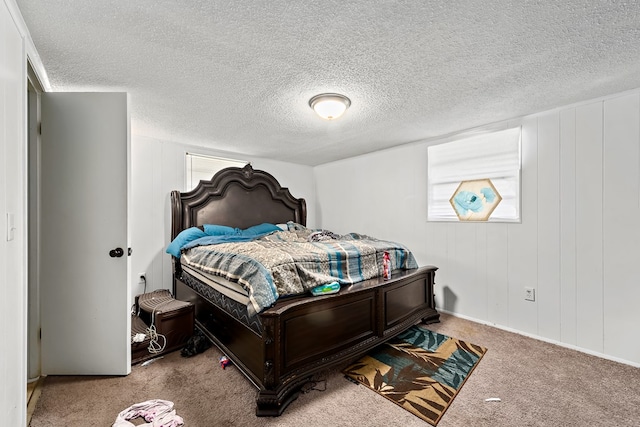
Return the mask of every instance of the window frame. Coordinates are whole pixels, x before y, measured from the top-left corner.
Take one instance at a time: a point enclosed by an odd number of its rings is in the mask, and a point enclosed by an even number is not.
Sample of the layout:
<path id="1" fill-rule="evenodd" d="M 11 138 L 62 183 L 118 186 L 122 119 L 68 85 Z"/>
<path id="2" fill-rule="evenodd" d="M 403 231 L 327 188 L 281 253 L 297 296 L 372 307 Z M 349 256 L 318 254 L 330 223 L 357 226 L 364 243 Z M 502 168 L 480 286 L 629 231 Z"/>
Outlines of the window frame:
<path id="1" fill-rule="evenodd" d="M 450 203 L 450 199 L 462 181 L 488 178 L 503 198 L 486 222 L 521 223 L 522 127 L 518 126 L 495 131 L 487 132 L 432 145 L 427 148 L 427 222 L 467 222 L 459 219 Z M 485 162 L 481 162 L 483 152 L 486 156 Z"/>
<path id="2" fill-rule="evenodd" d="M 250 162 L 248 161 L 228 158 L 189 151 L 185 151 L 184 162 L 184 191 L 191 191 L 197 187 L 198 183 L 202 180 L 211 180 L 214 175 L 221 170 L 228 167 L 243 167 Z M 211 161 L 211 167 L 210 172 L 205 172 L 199 168 L 194 173 L 193 166 L 193 160 L 196 159 L 202 162 Z"/>

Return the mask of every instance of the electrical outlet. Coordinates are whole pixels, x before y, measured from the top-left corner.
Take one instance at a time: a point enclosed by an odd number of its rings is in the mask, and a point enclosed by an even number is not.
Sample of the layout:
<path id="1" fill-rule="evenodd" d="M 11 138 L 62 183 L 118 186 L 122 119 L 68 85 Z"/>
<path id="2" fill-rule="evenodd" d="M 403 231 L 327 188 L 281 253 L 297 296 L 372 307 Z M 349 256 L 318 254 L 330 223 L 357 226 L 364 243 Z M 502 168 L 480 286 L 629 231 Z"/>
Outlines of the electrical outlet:
<path id="1" fill-rule="evenodd" d="M 146 281 L 146 272 L 143 272 L 139 273 L 139 283 L 145 283 Z"/>
<path id="2" fill-rule="evenodd" d="M 535 289 L 533 288 L 525 288 L 525 300 L 530 301 L 535 301 Z"/>

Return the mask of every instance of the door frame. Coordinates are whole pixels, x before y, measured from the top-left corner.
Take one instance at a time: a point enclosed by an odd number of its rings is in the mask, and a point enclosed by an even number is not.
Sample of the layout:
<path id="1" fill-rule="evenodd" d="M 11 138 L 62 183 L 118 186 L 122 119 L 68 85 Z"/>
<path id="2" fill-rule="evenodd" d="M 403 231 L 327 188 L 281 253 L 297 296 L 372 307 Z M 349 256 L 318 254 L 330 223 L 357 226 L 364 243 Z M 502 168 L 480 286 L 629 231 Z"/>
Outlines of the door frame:
<path id="1" fill-rule="evenodd" d="M 41 376 L 40 317 L 40 266 L 39 262 L 40 246 L 40 147 L 41 141 L 40 134 L 41 112 L 40 104 L 43 87 L 29 59 L 27 63 L 27 215 L 27 252 L 28 256 L 27 281 L 27 382 L 35 381 Z"/>
<path id="2" fill-rule="evenodd" d="M 14 25 L 21 39 L 19 44 L 11 44 L 11 49 L 16 48 L 21 50 L 20 81 L 19 123 L 12 123 L 11 127 L 15 126 L 20 129 L 20 137 L 14 141 L 16 149 L 19 153 L 18 171 L 14 179 L 19 180 L 20 194 L 13 195 L 11 201 L 21 207 L 15 211 L 21 213 L 14 218 L 18 226 L 16 231 L 23 242 L 23 246 L 14 256 L 12 271 L 18 272 L 19 280 L 13 282 L 8 295 L 15 307 L 16 316 L 12 318 L 11 325 L 5 325 L 5 329 L 10 329 L 19 333 L 19 340 L 15 336 L 3 337 L 11 347 L 12 356 L 6 359 L 11 363 L 7 366 L 16 373 L 9 378 L 2 378 L 6 381 L 0 389 L 8 394 L 6 401 L 0 402 L 0 406 L 9 424 L 16 425 L 26 425 L 27 401 L 27 351 L 28 331 L 27 327 L 28 305 L 27 297 L 29 262 L 29 243 L 27 237 L 27 225 L 29 221 L 28 208 L 28 190 L 26 186 L 28 181 L 27 134 L 27 89 L 28 69 L 30 65 L 40 85 L 46 91 L 51 90 L 46 70 L 36 49 L 26 24 L 15 0 L 6 0 L 0 3 L 1 19 Z"/>

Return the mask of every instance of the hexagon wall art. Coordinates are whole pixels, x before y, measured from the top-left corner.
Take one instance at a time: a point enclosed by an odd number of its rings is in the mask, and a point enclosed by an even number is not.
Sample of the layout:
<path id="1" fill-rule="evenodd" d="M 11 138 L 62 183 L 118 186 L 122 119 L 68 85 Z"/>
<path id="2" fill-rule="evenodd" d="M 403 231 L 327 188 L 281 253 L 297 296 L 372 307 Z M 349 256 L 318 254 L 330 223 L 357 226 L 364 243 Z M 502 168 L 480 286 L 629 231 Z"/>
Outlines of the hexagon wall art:
<path id="1" fill-rule="evenodd" d="M 502 198 L 489 178 L 485 179 L 469 180 L 461 182 L 451 197 L 450 202 L 457 216 L 460 221 L 487 221 L 496 207 L 501 202 Z"/>

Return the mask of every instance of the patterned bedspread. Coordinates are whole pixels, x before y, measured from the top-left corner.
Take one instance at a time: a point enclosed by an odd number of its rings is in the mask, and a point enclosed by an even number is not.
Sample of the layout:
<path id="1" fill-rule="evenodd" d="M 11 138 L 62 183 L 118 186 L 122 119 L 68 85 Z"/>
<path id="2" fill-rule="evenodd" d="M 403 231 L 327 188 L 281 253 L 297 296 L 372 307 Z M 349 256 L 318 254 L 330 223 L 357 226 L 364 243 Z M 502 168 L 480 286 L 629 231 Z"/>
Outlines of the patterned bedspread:
<path id="1" fill-rule="evenodd" d="M 382 261 L 384 252 L 389 251 L 392 269 L 417 269 L 417 264 L 411 252 L 403 245 L 354 233 L 338 236 L 332 233 L 301 229 L 303 230 L 280 231 L 246 242 L 208 244 L 205 238 L 201 245 L 198 241 L 193 242 L 192 247 L 184 251 L 182 255 L 184 262 L 194 268 L 238 282 L 247 290 L 252 305 L 248 308 L 250 313 L 257 313 L 271 306 L 279 297 L 306 293 L 316 286 L 337 282 L 342 285 L 355 283 L 382 275 Z"/>

